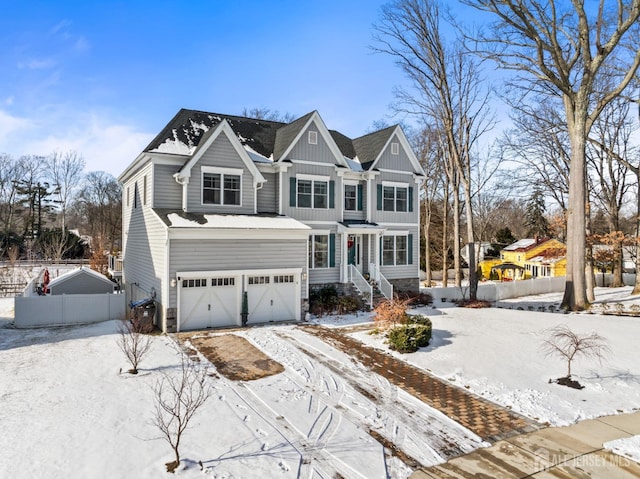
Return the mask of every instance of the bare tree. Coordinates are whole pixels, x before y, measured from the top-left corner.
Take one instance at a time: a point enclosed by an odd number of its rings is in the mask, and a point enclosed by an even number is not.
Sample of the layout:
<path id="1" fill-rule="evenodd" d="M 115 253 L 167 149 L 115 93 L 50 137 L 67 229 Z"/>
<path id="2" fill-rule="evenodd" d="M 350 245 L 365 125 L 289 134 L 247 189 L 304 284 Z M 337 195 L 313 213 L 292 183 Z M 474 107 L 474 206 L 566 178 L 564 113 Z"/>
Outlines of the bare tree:
<path id="1" fill-rule="evenodd" d="M 547 337 L 543 342 L 540 349 L 548 356 L 559 356 L 567 361 L 567 373 L 566 378 L 571 378 L 571 369 L 572 361 L 578 356 L 594 358 L 601 362 L 610 351 L 606 339 L 595 332 L 588 334 L 581 335 L 574 332 L 566 325 L 560 325 L 550 328 L 547 332 Z"/>
<path id="2" fill-rule="evenodd" d="M 73 195 L 78 188 L 82 178 L 85 162 L 81 155 L 71 150 L 64 153 L 56 152 L 52 153 L 45 161 L 45 173 L 51 184 L 55 187 L 54 196 L 60 210 L 60 226 L 63 232 L 66 230 L 66 213 Z"/>
<path id="3" fill-rule="evenodd" d="M 113 176 L 105 172 L 97 171 L 87 174 L 75 206 L 83 222 L 87 225 L 92 241 L 101 244 L 109 251 L 113 251 L 120 239 L 121 219 L 122 211 L 121 200 L 121 187 Z"/>
<path id="4" fill-rule="evenodd" d="M 129 371 L 132 374 L 138 374 L 138 366 L 144 357 L 149 351 L 151 347 L 151 343 L 150 336 L 143 334 L 132 322 L 124 321 L 118 324 L 118 330 L 119 334 L 116 339 L 118 345 L 132 367 Z"/>
<path id="5" fill-rule="evenodd" d="M 161 379 L 157 381 L 154 389 L 155 399 L 155 414 L 152 420 L 160 431 L 163 437 L 170 445 L 175 455 L 175 460 L 166 464 L 168 472 L 173 472 L 180 465 L 180 456 L 179 449 L 183 435 L 195 413 L 204 404 L 211 394 L 211 390 L 207 380 L 207 369 L 192 361 L 180 352 L 180 362 L 179 369 L 175 375 L 165 374 Z"/>
<path id="6" fill-rule="evenodd" d="M 592 125 L 606 106 L 630 86 L 640 65 L 640 0 L 599 0 L 597 12 L 586 9 L 584 1 L 561 2 L 554 0 L 462 0 L 463 3 L 490 14 L 495 20 L 490 26 L 488 34 L 481 33 L 472 35 L 477 42 L 476 53 L 493 60 L 501 67 L 515 72 L 510 85 L 520 89 L 524 95 L 562 98 L 571 148 L 567 218 L 568 239 L 566 284 L 562 307 L 574 310 L 582 310 L 587 306 L 585 268 L 586 228 L 586 141 Z M 610 86 L 598 85 L 598 78 L 610 76 Z"/>
<path id="7" fill-rule="evenodd" d="M 269 108 L 265 107 L 256 107 L 250 108 L 244 107 L 241 113 L 241 116 L 255 119 L 273 121 L 285 123 L 289 123 L 296 119 L 295 115 L 287 112 L 285 113 L 281 113 L 277 110 L 273 110 Z"/>
<path id="8" fill-rule="evenodd" d="M 391 55 L 413 83 L 411 90 L 397 90 L 397 110 L 418 115 L 427 123 L 433 124 L 442 132 L 445 157 L 455 169 L 455 178 L 448 178 L 452 186 L 455 203 L 459 185 L 463 192 L 466 220 L 467 242 L 474 243 L 472 188 L 472 167 L 474 146 L 483 134 L 493 127 L 495 122 L 490 106 L 490 90 L 486 87 L 481 74 L 481 65 L 476 59 L 466 54 L 460 42 L 447 42 L 441 28 L 442 19 L 440 2 L 433 0 L 397 0 L 383 8 L 380 23 L 374 27 L 377 32 L 374 38 L 379 45 L 375 50 Z M 477 262 L 473 261 L 469 266 L 470 297 L 475 300 L 477 285 Z M 454 204 L 454 216 L 460 208 Z M 459 241 L 458 234 L 454 232 L 454 241 Z M 454 230 L 457 224 L 454 217 Z"/>

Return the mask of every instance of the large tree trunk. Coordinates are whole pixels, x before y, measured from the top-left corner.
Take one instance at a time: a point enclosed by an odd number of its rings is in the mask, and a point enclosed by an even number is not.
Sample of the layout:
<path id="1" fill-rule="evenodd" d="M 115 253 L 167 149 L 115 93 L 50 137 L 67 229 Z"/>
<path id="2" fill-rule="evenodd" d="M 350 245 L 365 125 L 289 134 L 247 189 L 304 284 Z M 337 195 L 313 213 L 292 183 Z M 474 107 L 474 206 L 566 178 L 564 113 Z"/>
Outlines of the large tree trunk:
<path id="1" fill-rule="evenodd" d="M 473 300 L 477 300 L 477 288 L 478 284 L 477 271 L 477 257 L 475 249 L 473 219 L 473 210 L 471 200 L 471 188 L 470 181 L 463 179 L 465 198 L 465 211 L 467 218 L 467 237 L 469 261 L 469 299 Z"/>
<path id="2" fill-rule="evenodd" d="M 459 186 L 458 180 L 456 175 L 455 179 L 454 190 L 453 222 L 454 224 L 453 245 L 454 259 L 455 283 L 455 287 L 461 287 L 462 283 L 461 257 L 460 252 L 460 209 Z"/>
<path id="3" fill-rule="evenodd" d="M 640 168 L 635 170 L 637 181 L 638 189 L 636 197 L 637 204 L 636 215 L 636 239 L 634 247 L 635 251 L 635 260 L 636 272 L 634 288 L 632 292 L 632 295 L 640 294 L 640 253 L 639 249 L 638 241 L 640 241 Z"/>
<path id="4" fill-rule="evenodd" d="M 442 246 L 442 287 L 448 287 L 448 239 L 449 209 L 449 181 L 447 180 L 445 184 L 443 203 Z"/>
<path id="5" fill-rule="evenodd" d="M 569 178 L 569 192 L 567 216 L 567 266 L 565 291 L 561 307 L 573 311 L 584 310 L 588 303 L 586 296 L 585 263 L 586 237 L 586 209 L 585 180 L 586 176 L 585 147 L 585 139 L 587 135 L 586 118 L 587 107 L 574 106 L 565 108 L 567 112 L 574 112 L 572 118 L 569 114 L 567 123 L 571 146 L 571 160 Z M 565 103 L 570 102 L 566 98 Z M 582 101 L 578 99 L 574 101 Z"/>
<path id="6" fill-rule="evenodd" d="M 431 259 L 430 252 L 430 234 L 431 212 L 431 206 L 426 203 L 430 200 L 425 199 L 425 209 L 423 233 L 425 238 L 425 249 L 424 249 L 426 284 L 427 288 L 432 286 Z"/>

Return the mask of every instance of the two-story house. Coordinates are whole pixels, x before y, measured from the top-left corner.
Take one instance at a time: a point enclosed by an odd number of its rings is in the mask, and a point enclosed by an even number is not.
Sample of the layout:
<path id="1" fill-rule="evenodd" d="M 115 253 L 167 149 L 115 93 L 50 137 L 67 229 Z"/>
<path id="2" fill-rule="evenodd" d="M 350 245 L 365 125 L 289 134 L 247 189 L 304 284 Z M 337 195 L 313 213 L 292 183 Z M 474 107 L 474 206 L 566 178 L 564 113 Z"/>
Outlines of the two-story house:
<path id="1" fill-rule="evenodd" d="M 393 126 L 352 140 L 337 131 L 328 130 L 316 110 L 290 123 L 276 122 L 182 109 L 118 178 L 123 185 L 123 282 L 129 301 L 151 294 L 158 304 L 157 320 L 165 332 L 286 320 L 300 320 L 308 309 L 309 289 L 323 285 L 354 282 L 363 290 L 367 285 L 362 276 L 377 280 L 388 296 L 392 291 L 419 289 L 419 185 L 425 175 L 400 126 Z"/>

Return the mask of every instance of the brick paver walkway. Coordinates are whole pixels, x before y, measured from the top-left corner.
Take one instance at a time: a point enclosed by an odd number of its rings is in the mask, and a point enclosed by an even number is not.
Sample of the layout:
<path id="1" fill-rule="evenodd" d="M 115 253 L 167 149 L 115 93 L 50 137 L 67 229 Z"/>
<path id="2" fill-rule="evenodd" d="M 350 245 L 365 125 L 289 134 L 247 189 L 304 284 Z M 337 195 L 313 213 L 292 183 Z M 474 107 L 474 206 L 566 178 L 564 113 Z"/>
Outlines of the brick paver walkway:
<path id="1" fill-rule="evenodd" d="M 338 330 L 315 326 L 299 326 L 306 332 L 314 335 L 353 357 L 376 373 L 386 378 L 392 383 L 413 395 L 422 401 L 438 410 L 475 433 L 483 439 L 491 442 L 538 429 L 540 425 L 520 415 L 436 377 L 421 369 L 365 345 L 359 341 L 348 336 Z"/>

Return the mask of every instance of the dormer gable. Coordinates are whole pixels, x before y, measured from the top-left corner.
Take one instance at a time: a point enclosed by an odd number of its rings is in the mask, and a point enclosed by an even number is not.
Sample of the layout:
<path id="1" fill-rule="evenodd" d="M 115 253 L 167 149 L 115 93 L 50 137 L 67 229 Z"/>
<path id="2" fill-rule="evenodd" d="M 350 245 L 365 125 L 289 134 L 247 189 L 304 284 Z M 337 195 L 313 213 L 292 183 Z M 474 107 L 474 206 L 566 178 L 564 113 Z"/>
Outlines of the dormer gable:
<path id="1" fill-rule="evenodd" d="M 289 158 L 292 152 L 298 150 L 302 151 L 309 147 L 309 151 L 325 148 L 328 154 L 321 157 L 329 157 L 332 163 L 345 167 L 349 167 L 341 151 L 336 142 L 324 123 L 317 111 L 313 111 L 286 126 L 279 129 L 276 134 L 276 141 L 274 147 L 274 161 L 278 162 Z M 307 158 L 297 158 L 300 159 L 309 159 Z"/>
<path id="2" fill-rule="evenodd" d="M 353 140 L 353 146 L 362 166 L 366 170 L 372 170 L 376 168 L 404 171 L 410 171 L 424 177 L 425 173 L 413 151 L 402 129 L 399 125 L 395 125 L 369 134 Z"/>
<path id="3" fill-rule="evenodd" d="M 226 119 L 223 119 L 216 127 L 207 131 L 199 143 L 192 156 L 174 176 L 178 182 L 188 181 L 191 176 L 191 171 L 193 167 L 216 140 L 222 135 L 227 138 L 239 156 L 245 166 L 253 176 L 253 185 L 255 188 L 259 184 L 266 181 L 230 126 Z"/>

